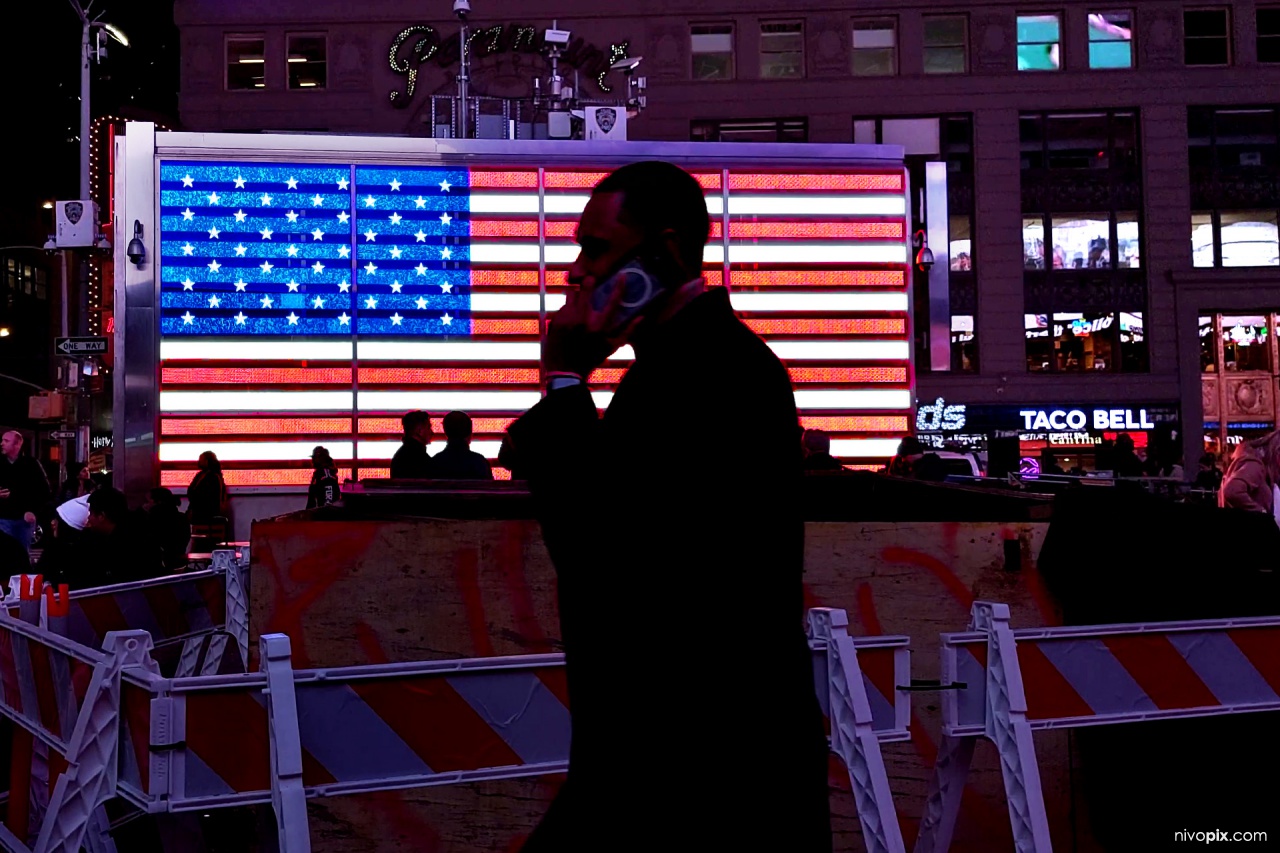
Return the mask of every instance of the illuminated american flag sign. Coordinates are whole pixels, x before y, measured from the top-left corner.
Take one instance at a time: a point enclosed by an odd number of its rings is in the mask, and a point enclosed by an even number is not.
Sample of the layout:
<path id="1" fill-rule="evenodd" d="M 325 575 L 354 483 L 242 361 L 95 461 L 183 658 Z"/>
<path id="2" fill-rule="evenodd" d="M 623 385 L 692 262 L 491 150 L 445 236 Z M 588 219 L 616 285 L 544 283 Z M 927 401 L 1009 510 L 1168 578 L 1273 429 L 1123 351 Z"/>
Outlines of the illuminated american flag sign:
<path id="1" fill-rule="evenodd" d="M 160 161 L 160 463 L 164 485 L 186 486 L 202 450 L 217 452 L 231 486 L 301 485 L 308 481 L 311 447 L 325 445 L 348 476 L 385 477 L 405 411 L 424 408 L 436 417 L 460 408 L 476 419 L 475 450 L 495 458 L 505 426 L 540 399 L 539 338 L 545 317 L 563 304 L 576 222 L 601 169 L 192 160 Z M 725 169 L 689 167 L 706 191 L 714 228 L 705 258 L 708 284 L 730 286 L 734 307 L 789 366 L 804 424 L 831 432 L 834 454 L 855 465 L 882 465 L 907 427 L 912 404 L 905 179 L 901 169 Z M 597 403 L 605 407 L 631 356 L 624 348 L 594 377 Z"/>

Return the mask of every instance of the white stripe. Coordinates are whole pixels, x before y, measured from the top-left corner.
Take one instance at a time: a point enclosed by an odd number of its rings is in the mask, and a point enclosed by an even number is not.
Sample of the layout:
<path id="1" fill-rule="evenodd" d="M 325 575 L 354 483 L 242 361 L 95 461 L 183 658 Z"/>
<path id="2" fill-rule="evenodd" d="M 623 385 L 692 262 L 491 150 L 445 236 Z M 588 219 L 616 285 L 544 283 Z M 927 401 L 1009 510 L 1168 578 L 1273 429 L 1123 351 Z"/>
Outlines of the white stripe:
<path id="1" fill-rule="evenodd" d="M 905 215 L 905 195 L 860 195 L 826 196 L 781 193 L 768 195 L 729 195 L 729 215 L 784 215 L 793 216 L 871 215 L 900 216 Z"/>
<path id="2" fill-rule="evenodd" d="M 362 440 L 357 443 L 358 460 L 367 461 L 377 461 L 390 460 L 402 445 L 401 441 L 368 441 Z M 501 445 L 501 441 L 473 441 L 470 446 L 471 450 L 491 459 L 496 459 Z M 437 441 L 430 444 L 428 450 L 430 454 L 434 455 L 445 448 L 447 442 Z"/>
<path id="3" fill-rule="evenodd" d="M 406 391 L 363 391 L 358 394 L 357 401 L 360 412 L 400 412 L 418 409 L 430 411 L 524 411 L 535 405 L 542 397 L 541 391 L 476 391 L 464 390 L 450 391 L 410 390 Z M 598 408 L 606 408 L 612 398 L 612 392 L 598 391 L 592 393 Z"/>
<path id="4" fill-rule="evenodd" d="M 162 361 L 183 360 L 234 360 L 238 361 L 317 360 L 351 361 L 353 354 L 352 342 L 348 341 L 259 341 L 251 339 L 191 340 L 181 339 L 162 339 L 160 346 L 160 357 Z"/>
<path id="5" fill-rule="evenodd" d="M 560 194 L 550 193 L 545 196 L 545 213 L 559 215 L 577 215 L 582 213 L 590 196 L 586 194 Z M 714 195 L 706 195 L 706 202 L 709 214 L 714 216 L 723 214 L 723 197 L 718 193 Z M 471 198 L 471 212 L 508 212 L 504 210 L 477 210 L 475 199 L 477 198 L 474 194 Z M 537 213 L 535 196 L 535 202 L 532 212 Z"/>
<path id="6" fill-rule="evenodd" d="M 852 292 L 735 292 L 730 295 L 734 310 L 762 312 L 873 312 L 906 311 L 908 307 L 908 296 L 904 293 Z"/>
<path id="7" fill-rule="evenodd" d="M 472 193 L 469 198 L 469 209 L 472 214 L 538 214 L 538 194 L 534 192 L 516 194 L 496 193 Z M 585 196 L 582 203 L 585 205 Z"/>
<path id="8" fill-rule="evenodd" d="M 806 410 L 821 409 L 909 409 L 911 405 L 911 392 L 905 389 L 900 390 L 800 390 L 794 392 L 797 408 Z"/>
<path id="9" fill-rule="evenodd" d="M 312 451 L 316 445 L 316 441 L 296 442 L 221 442 L 205 440 L 204 441 L 175 443 L 163 441 L 159 446 L 159 459 L 163 462 L 196 462 L 202 452 L 215 446 L 218 459 L 223 462 L 234 461 L 298 461 L 310 459 Z M 353 443 L 349 441 L 325 441 L 324 445 L 334 458 L 343 460 L 352 458 Z"/>
<path id="10" fill-rule="evenodd" d="M 851 242 L 842 244 L 778 243 L 733 244 L 729 250 L 730 263 L 764 263 L 768 264 L 791 263 L 819 264 L 830 263 L 906 263 L 908 259 L 906 244 L 884 244 Z"/>
<path id="11" fill-rule="evenodd" d="M 482 264 L 539 264 L 539 246 L 535 243 L 497 243 L 472 243 L 470 250 L 470 258 L 473 263 Z M 580 249 L 575 243 L 548 243 L 545 252 L 546 263 L 552 265 L 570 265 L 577 259 Z M 704 252 L 704 262 L 708 264 L 723 264 L 724 250 L 722 245 L 713 243 L 706 246 Z"/>
<path id="12" fill-rule="evenodd" d="M 473 292 L 471 296 L 471 309 L 473 313 L 530 313 L 535 314 L 539 312 L 542 300 L 538 293 L 520 292 Z M 547 294 L 545 298 L 547 311 L 552 312 L 559 310 L 565 303 L 567 298 L 565 294 Z"/>
<path id="13" fill-rule="evenodd" d="M 518 362 L 527 361 L 538 362 L 541 357 L 541 345 L 536 342 L 495 342 L 473 341 L 430 342 L 418 341 L 362 341 L 357 343 L 357 354 L 360 359 L 374 361 L 505 361 Z"/>
<path id="14" fill-rule="evenodd" d="M 541 344 L 534 342 L 383 340 L 362 340 L 357 343 L 356 352 L 361 360 L 375 361 L 538 362 L 541 356 Z M 318 344 L 278 342 L 247 342 L 236 340 L 206 340 L 202 341 L 167 341 L 162 343 L 162 360 L 249 360 L 276 361 L 325 358 L 349 362 L 351 358 L 349 342 L 323 351 L 325 355 L 313 355 Z M 907 341 L 832 341 L 770 341 L 769 346 L 780 358 L 802 360 L 908 360 L 909 346 Z M 635 357 L 631 346 L 624 346 L 608 358 L 613 362 L 629 362 Z M 348 392 L 299 392 L 322 395 L 320 399 L 331 399 L 333 395 Z M 163 392 L 174 396 L 171 405 L 179 403 L 186 392 Z M 334 410 L 350 407 L 349 394 L 345 405 L 332 404 Z M 197 410 L 171 408 L 170 411 Z M 340 359 L 335 352 L 343 352 Z"/>
<path id="15" fill-rule="evenodd" d="M 160 396 L 160 411 L 169 413 L 184 412 L 218 413 L 231 412 L 280 412 L 289 411 L 306 412 L 351 411 L 353 393 L 349 391 L 242 391 L 195 392 L 191 391 L 161 391 Z"/>
<path id="16" fill-rule="evenodd" d="M 832 439 L 830 453 L 837 458 L 891 458 L 896 454 L 900 439 Z"/>

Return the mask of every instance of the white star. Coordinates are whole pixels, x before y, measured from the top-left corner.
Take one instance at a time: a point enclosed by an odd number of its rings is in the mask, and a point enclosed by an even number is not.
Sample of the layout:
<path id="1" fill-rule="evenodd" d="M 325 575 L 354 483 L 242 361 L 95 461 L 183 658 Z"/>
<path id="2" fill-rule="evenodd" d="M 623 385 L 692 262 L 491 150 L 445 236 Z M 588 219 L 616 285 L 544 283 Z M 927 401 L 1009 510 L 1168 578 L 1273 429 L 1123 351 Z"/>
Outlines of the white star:
<path id="1" fill-rule="evenodd" d="M 241 310 L 234 318 L 237 325 L 245 325 L 247 318 Z"/>
<path id="2" fill-rule="evenodd" d="M 218 261 L 215 259 L 208 264 L 208 268 L 213 272 L 217 273 L 221 266 Z"/>
<path id="3" fill-rule="evenodd" d="M 451 293 L 452 287 L 452 283 L 448 282 L 441 282 L 440 286 L 442 290 L 442 293 Z"/>
<path id="4" fill-rule="evenodd" d="M 236 256 L 241 257 L 245 257 L 247 249 L 243 244 L 239 244 L 235 249 Z"/>
<path id="5" fill-rule="evenodd" d="M 370 309 L 376 309 L 377 305 L 377 301 L 372 295 L 366 299 L 366 307 Z"/>
<path id="6" fill-rule="evenodd" d="M 393 293 L 400 293 L 403 285 L 396 281 L 391 284 L 391 288 Z"/>
<path id="7" fill-rule="evenodd" d="M 452 220 L 452 217 L 446 212 L 440 216 L 440 220 L 443 225 L 448 226 Z"/>
<path id="8" fill-rule="evenodd" d="M 181 316 L 185 325 L 192 325 L 195 319 L 193 315 L 188 311 Z"/>
<path id="9" fill-rule="evenodd" d="M 344 245 L 338 248 L 338 253 L 340 258 L 348 258 L 350 254 L 350 247 Z"/>
<path id="10" fill-rule="evenodd" d="M 184 221 L 191 221 L 195 213 L 188 208 L 182 212 L 182 214 Z"/>
<path id="11" fill-rule="evenodd" d="M 286 182 L 288 189 L 293 190 L 297 188 L 297 181 L 295 177 L 290 177 Z"/>
<path id="12" fill-rule="evenodd" d="M 296 257 L 298 253 L 298 248 L 294 245 L 290 245 L 287 250 L 287 254 L 291 257 Z"/>
<path id="13" fill-rule="evenodd" d="M 296 223 L 298 216 L 296 212 L 291 210 L 286 216 L 290 223 Z"/>
<path id="14" fill-rule="evenodd" d="M 318 274 L 322 272 L 325 267 L 318 259 L 312 267 L 313 273 Z"/>
<path id="15" fill-rule="evenodd" d="M 450 192 L 451 184 L 446 180 L 442 180 L 439 185 L 442 192 Z"/>
<path id="16" fill-rule="evenodd" d="M 273 306 L 273 301 L 268 294 L 261 299 L 261 304 L 263 308 L 269 308 Z"/>
<path id="17" fill-rule="evenodd" d="M 296 313 L 292 312 L 285 318 L 288 320 L 289 325 L 297 325 L 299 318 Z"/>
<path id="18" fill-rule="evenodd" d="M 345 211 L 341 211 L 336 217 L 341 223 L 346 224 L 350 217 Z"/>
<path id="19" fill-rule="evenodd" d="M 370 229 L 365 232 L 363 236 L 365 237 L 367 242 L 377 241 L 376 240 L 377 233 Z"/>
<path id="20" fill-rule="evenodd" d="M 372 195 L 366 196 L 365 203 L 366 207 L 373 208 L 377 204 L 375 199 Z"/>
<path id="21" fill-rule="evenodd" d="M 192 291 L 194 283 L 191 279 L 187 278 L 181 282 L 185 291 Z"/>
<path id="22" fill-rule="evenodd" d="M 236 288 L 237 292 L 244 292 L 246 287 L 246 282 L 242 278 L 237 280 L 234 284 Z"/>
<path id="23" fill-rule="evenodd" d="M 215 191 L 208 196 L 208 200 L 210 205 L 218 205 L 220 201 L 220 198 Z"/>
<path id="24" fill-rule="evenodd" d="M 349 325 L 350 318 L 345 312 L 338 317 L 340 325 Z"/>
<path id="25" fill-rule="evenodd" d="M 321 310 L 324 306 L 324 300 L 320 296 L 316 296 L 313 302 L 313 307 Z"/>
<path id="26" fill-rule="evenodd" d="M 389 319 L 391 320 L 393 326 L 400 326 L 403 319 L 397 312 L 392 315 Z"/>
<path id="27" fill-rule="evenodd" d="M 323 206 L 324 198 L 317 193 L 313 198 L 313 206 Z"/>
<path id="28" fill-rule="evenodd" d="M 447 248 L 441 248 L 441 259 L 446 260 L 451 259 L 451 249 Z"/>
<path id="29" fill-rule="evenodd" d="M 426 202 L 426 198 L 420 196 L 415 199 L 416 208 L 421 209 L 425 208 Z"/>
<path id="30" fill-rule="evenodd" d="M 194 247 L 190 243 L 186 243 L 181 247 L 183 252 L 185 256 L 193 256 Z"/>
<path id="31" fill-rule="evenodd" d="M 446 313 L 441 318 L 442 324 L 446 326 L 451 325 L 453 319 L 450 315 Z"/>
<path id="32" fill-rule="evenodd" d="M 365 266 L 365 271 L 371 275 L 375 273 L 377 269 L 376 265 L 371 261 Z"/>
<path id="33" fill-rule="evenodd" d="M 260 197 L 261 206 L 270 206 L 272 202 L 272 198 L 269 194 L 265 193 Z"/>
<path id="34" fill-rule="evenodd" d="M 193 186 L 193 178 L 188 174 L 182 178 L 182 181 L 184 188 L 189 188 Z"/>
<path id="35" fill-rule="evenodd" d="M 336 182 L 339 190 L 347 190 L 349 186 L 349 180 L 345 178 L 341 178 Z"/>
<path id="36" fill-rule="evenodd" d="M 273 265 L 269 261 L 265 261 L 260 266 L 264 273 L 269 274 L 273 268 Z"/>
<path id="37" fill-rule="evenodd" d="M 425 310 L 427 308 L 428 302 L 424 297 L 420 296 L 416 301 L 417 308 Z"/>
<path id="38" fill-rule="evenodd" d="M 294 280 L 290 280 L 287 284 L 290 292 L 297 292 L 299 287 L 298 283 Z"/>
<path id="39" fill-rule="evenodd" d="M 418 266 L 414 268 L 419 276 L 426 276 L 427 268 L 424 264 L 420 262 Z"/>
<path id="40" fill-rule="evenodd" d="M 398 179 L 393 179 L 390 183 L 390 187 L 391 191 L 399 191 L 401 184 Z"/>
<path id="41" fill-rule="evenodd" d="M 392 216 L 388 217 L 389 221 L 394 225 L 398 225 L 402 218 L 397 212 L 393 212 Z"/>
<path id="42" fill-rule="evenodd" d="M 348 292 L 350 288 L 350 284 L 346 280 L 342 280 L 338 285 L 340 292 L 344 293 Z"/>
<path id="43" fill-rule="evenodd" d="M 420 230 L 415 234 L 416 242 L 425 242 L 427 234 L 421 230 Z"/>
<path id="44" fill-rule="evenodd" d="M 311 232 L 313 240 L 318 241 L 323 239 L 324 233 L 321 229 L 317 227 L 316 229 Z"/>
<path id="45" fill-rule="evenodd" d="M 241 189 L 245 187 L 246 180 L 242 176 L 238 176 L 238 177 L 234 179 L 235 189 Z"/>
<path id="46" fill-rule="evenodd" d="M 209 235 L 211 239 L 219 239 L 220 234 L 220 230 L 215 226 L 209 229 Z"/>
<path id="47" fill-rule="evenodd" d="M 399 259 L 403 251 L 398 247 L 393 247 L 390 251 L 391 257 L 395 259 Z"/>
<path id="48" fill-rule="evenodd" d="M 220 299 L 216 295 L 209 297 L 209 306 L 212 308 L 220 307 Z"/>
<path id="49" fill-rule="evenodd" d="M 262 239 L 267 240 L 272 239 L 272 234 L 274 233 L 269 227 L 265 227 L 259 232 L 262 236 Z"/>
<path id="50" fill-rule="evenodd" d="M 247 216 L 241 208 L 234 215 L 236 219 L 237 223 L 243 223 Z"/>

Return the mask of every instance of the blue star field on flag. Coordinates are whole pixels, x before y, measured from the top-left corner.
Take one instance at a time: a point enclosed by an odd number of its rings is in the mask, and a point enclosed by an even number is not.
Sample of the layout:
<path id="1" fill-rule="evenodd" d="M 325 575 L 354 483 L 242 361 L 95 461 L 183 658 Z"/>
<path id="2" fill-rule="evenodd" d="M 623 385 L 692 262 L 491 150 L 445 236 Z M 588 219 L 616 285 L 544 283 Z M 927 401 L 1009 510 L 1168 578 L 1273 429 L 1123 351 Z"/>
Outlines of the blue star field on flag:
<path id="1" fill-rule="evenodd" d="M 161 333 L 166 336 L 433 336 L 470 334 L 470 216 L 468 171 L 460 168 L 257 163 L 253 162 L 163 161 L 160 170 Z"/>

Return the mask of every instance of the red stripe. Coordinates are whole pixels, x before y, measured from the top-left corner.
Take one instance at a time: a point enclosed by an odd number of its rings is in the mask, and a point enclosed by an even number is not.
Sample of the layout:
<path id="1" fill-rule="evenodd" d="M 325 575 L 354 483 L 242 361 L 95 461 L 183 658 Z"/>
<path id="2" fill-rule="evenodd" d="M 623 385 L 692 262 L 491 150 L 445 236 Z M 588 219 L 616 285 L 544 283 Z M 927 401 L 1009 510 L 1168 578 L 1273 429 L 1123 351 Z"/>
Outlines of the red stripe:
<path id="1" fill-rule="evenodd" d="M 1269 627 L 1267 628 L 1240 628 L 1227 630 L 1227 635 L 1275 692 L 1280 695 L 1280 628 Z"/>
<path id="2" fill-rule="evenodd" d="M 779 240 L 831 239 L 838 240 L 883 240 L 898 241 L 905 240 L 905 224 L 901 221 L 832 221 L 804 222 L 776 221 L 756 222 L 735 220 L 730 223 L 730 238 L 736 240 L 774 239 Z"/>
<path id="3" fill-rule="evenodd" d="M 879 335 L 900 336 L 906 334 L 906 320 L 881 318 L 841 318 L 797 319 L 766 317 L 752 317 L 742 320 L 755 334 L 784 336 L 791 335 L 809 336 L 814 335 Z"/>
<path id="4" fill-rule="evenodd" d="M 792 367 L 787 370 L 793 383 L 904 383 L 909 381 L 906 368 L 888 367 Z"/>
<path id="5" fill-rule="evenodd" d="M 801 191 L 834 192 L 901 192 L 903 188 L 903 175 L 897 172 L 885 173 L 860 173 L 804 174 L 778 172 L 774 173 L 731 173 L 729 177 L 729 191 L 766 191 L 779 193 Z"/>
<path id="6" fill-rule="evenodd" d="M 1027 717 L 1031 720 L 1072 717 L 1091 717 L 1095 714 L 1090 707 L 1034 642 L 1017 643 L 1018 659 L 1022 675 L 1028 710 Z M 982 645 L 984 667 L 986 646 Z"/>
<path id="7" fill-rule="evenodd" d="M 498 559 L 499 568 L 502 573 L 512 608 L 516 630 L 526 649 L 532 653 L 550 652 L 552 647 L 539 622 L 531 588 L 526 573 L 525 547 L 526 543 L 522 523 L 504 523 Z"/>
<path id="8" fill-rule="evenodd" d="M 536 189 L 538 185 L 538 173 L 534 171 L 485 170 L 471 169 L 468 179 L 469 187 L 477 189 Z"/>
<path id="9" fill-rule="evenodd" d="M 486 384 L 493 385 L 526 384 L 537 385 L 541 372 L 535 368 L 363 368 L 358 371 L 361 384 L 418 385 Z M 402 428 L 399 419 L 384 419 L 395 424 L 388 432 L 402 433 Z"/>
<path id="10" fill-rule="evenodd" d="M 478 554 L 475 548 L 462 548 L 455 553 L 455 577 L 463 600 L 472 646 L 472 656 L 481 657 L 495 656 L 495 652 L 489 634 L 488 625 L 479 583 Z"/>
<path id="11" fill-rule="evenodd" d="M 214 577 L 205 578 L 197 582 L 196 588 L 204 602 L 210 617 L 211 624 L 217 627 L 225 626 L 227 618 L 226 606 L 227 602 L 227 587 L 225 574 Z"/>
<path id="12" fill-rule="evenodd" d="M 904 433 L 908 428 L 906 416 L 866 415 L 862 416 L 806 416 L 800 418 L 801 426 L 806 429 L 819 429 L 831 433 L 879 432 L 888 433 Z"/>
<path id="13" fill-rule="evenodd" d="M 183 610 L 183 606 L 171 585 L 146 587 L 142 591 L 154 619 L 162 635 L 155 640 L 161 640 L 184 635 L 191 632 L 190 624 Z"/>
<path id="14" fill-rule="evenodd" d="M 20 691 L 18 684 L 16 662 L 14 657 L 13 634 L 7 630 L 0 630 L 0 683 L 3 687 L 5 705 L 20 713 L 25 712 Z"/>
<path id="15" fill-rule="evenodd" d="M 564 707 L 569 708 L 569 697 L 566 671 L 563 666 L 537 668 L 536 673 L 539 679 L 561 703 Z"/>
<path id="16" fill-rule="evenodd" d="M 896 705 L 896 679 L 894 665 L 895 649 L 865 649 L 857 651 L 858 666 L 875 689 L 891 705 Z"/>
<path id="17" fill-rule="evenodd" d="M 855 270 L 776 270 L 735 269 L 730 274 L 729 285 L 734 288 L 813 287 L 864 287 L 897 288 L 905 287 L 905 272 L 899 269 Z"/>
<path id="18" fill-rule="evenodd" d="M 398 434 L 402 434 L 402 425 L 399 418 L 361 417 L 358 423 L 360 436 Z M 498 434 L 504 433 L 514 419 L 509 417 L 497 418 L 475 417 L 472 422 L 475 435 Z M 432 424 L 435 434 L 439 435 L 443 434 L 442 418 L 432 418 Z"/>
<path id="19" fill-rule="evenodd" d="M 94 645 L 99 645 L 108 632 L 116 630 L 128 630 L 130 627 L 113 595 L 101 594 L 73 600 L 71 605 L 80 609 L 95 635 Z"/>
<path id="20" fill-rule="evenodd" d="M 149 793 L 150 719 L 150 693 L 132 684 L 126 682 L 121 684 L 121 699 L 130 742 L 139 771 L 142 791 Z"/>
<path id="21" fill-rule="evenodd" d="M 535 337 L 539 336 L 541 332 L 539 319 L 526 319 L 478 318 L 472 317 L 471 322 L 471 334 L 476 336 L 487 335 L 517 335 Z"/>
<path id="22" fill-rule="evenodd" d="M 224 435 L 257 435 L 350 434 L 352 423 L 350 418 L 317 417 L 313 418 L 222 418 L 197 416 L 192 418 L 163 418 L 161 426 L 161 434 L 176 436 L 196 435 L 201 436 Z"/>
<path id="23" fill-rule="evenodd" d="M 33 640 L 27 642 L 32 676 L 35 683 L 38 706 L 39 721 L 47 730 L 64 738 L 70 738 L 70 732 L 63 732 L 58 712 L 49 648 Z"/>
<path id="24" fill-rule="evenodd" d="M 1104 639 L 1104 643 L 1117 660 L 1161 710 L 1220 706 L 1221 702 L 1213 694 L 1165 635 L 1151 634 L 1147 635 L 1121 635 Z"/>
<path id="25" fill-rule="evenodd" d="M 426 675 L 352 682 L 351 688 L 434 772 L 444 772 L 523 764 L 522 760 L 454 689 L 445 677 Z"/>
<path id="26" fill-rule="evenodd" d="M 538 223 L 537 219 L 509 220 L 472 219 L 470 225 L 470 236 L 474 239 L 490 239 L 525 238 L 536 240 L 538 236 Z"/>
<path id="27" fill-rule="evenodd" d="M 161 383 L 168 385 L 221 384 L 270 385 L 276 384 L 343 385 L 350 386 L 352 379 L 351 368 L 326 367 L 298 368 L 266 367 L 206 368 L 184 368 L 164 367 L 162 371 Z"/>
<path id="28" fill-rule="evenodd" d="M 29 836 L 29 817 L 31 770 L 33 762 L 33 736 L 22 728 L 5 720 L 12 734 L 11 744 L 10 783 L 6 807 L 5 826 L 24 842 Z"/>
<path id="29" fill-rule="evenodd" d="M 549 189 L 591 189 L 610 173 L 601 171 L 564 172 L 556 171 L 545 171 L 544 176 L 544 186 Z M 704 189 L 721 189 L 721 174 L 717 172 L 703 173 L 704 172 L 692 173 L 694 177 Z"/>

